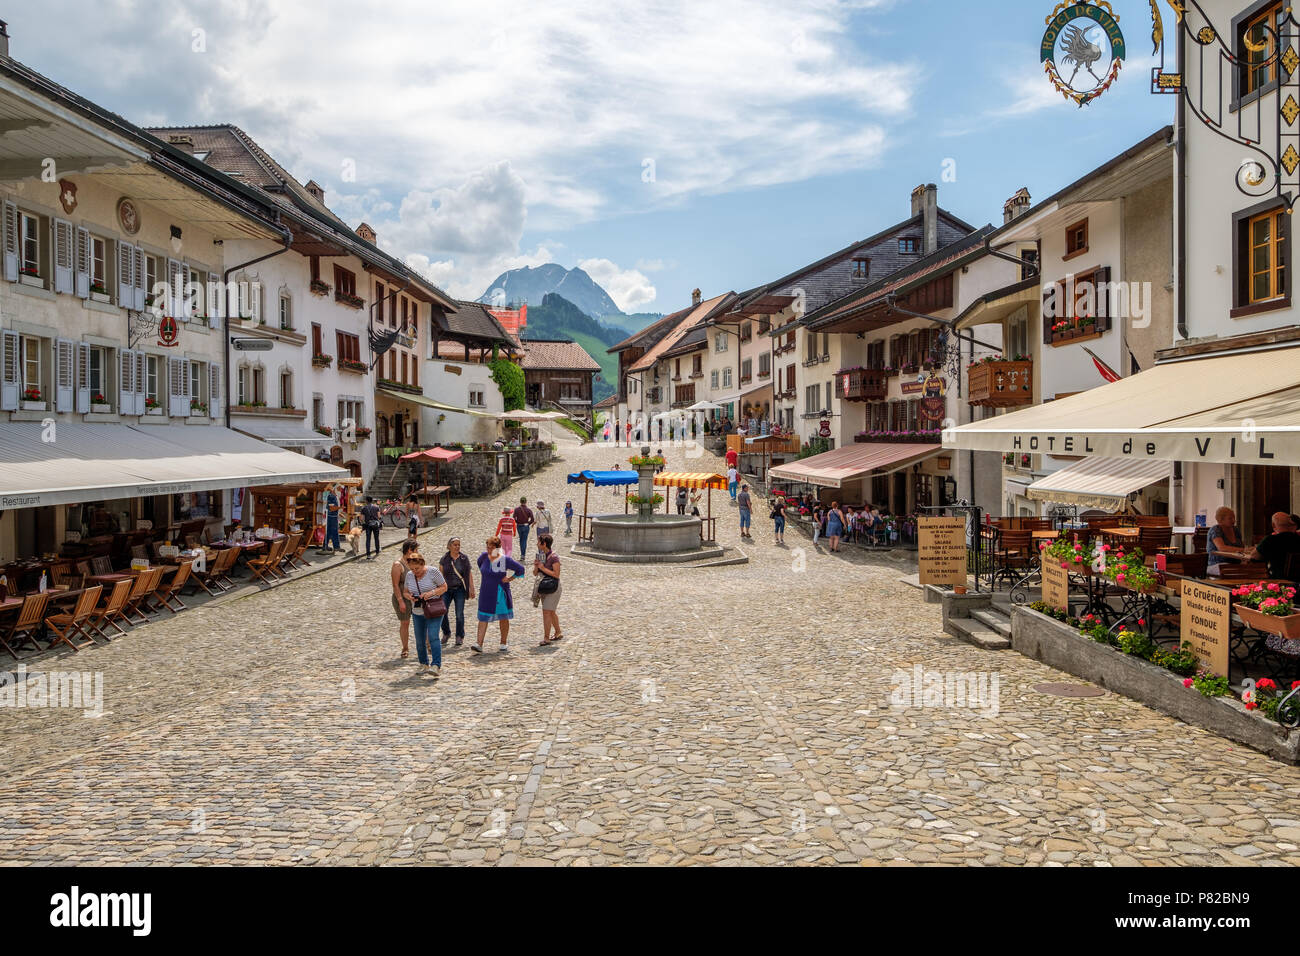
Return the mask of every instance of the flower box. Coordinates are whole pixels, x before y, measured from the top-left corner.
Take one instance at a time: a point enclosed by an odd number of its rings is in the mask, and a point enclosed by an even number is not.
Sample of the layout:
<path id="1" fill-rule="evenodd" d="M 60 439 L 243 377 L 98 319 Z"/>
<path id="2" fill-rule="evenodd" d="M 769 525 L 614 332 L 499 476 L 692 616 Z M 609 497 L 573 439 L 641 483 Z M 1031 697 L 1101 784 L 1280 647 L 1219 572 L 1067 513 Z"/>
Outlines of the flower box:
<path id="1" fill-rule="evenodd" d="M 363 374 L 367 373 L 367 367 L 364 362 L 345 359 L 340 359 L 338 363 L 338 367 L 341 371 L 345 371 Z"/>
<path id="2" fill-rule="evenodd" d="M 312 366 L 319 368 L 327 368 L 333 363 L 333 357 L 328 355 L 320 354 L 313 356 Z"/>
<path id="3" fill-rule="evenodd" d="M 164 410 L 160 407 L 147 408 L 145 414 L 149 416 L 155 416 L 160 417 L 164 415 Z"/>
<path id="4" fill-rule="evenodd" d="M 90 299 L 97 302 L 106 304 L 110 302 L 110 296 L 105 292 L 90 291 Z"/>
<path id="5" fill-rule="evenodd" d="M 1300 638 L 1300 612 L 1283 616 L 1270 615 L 1258 610 L 1250 608 L 1238 603 L 1234 609 L 1246 625 L 1256 630 L 1277 635 L 1287 639 L 1295 639 Z"/>
<path id="6" fill-rule="evenodd" d="M 331 290 L 331 286 L 324 282 L 319 280 L 312 280 L 309 287 L 311 293 L 317 295 L 324 296 L 329 294 Z"/>
<path id="7" fill-rule="evenodd" d="M 335 291 L 335 297 L 336 301 L 342 304 L 355 309 L 362 309 L 365 305 L 365 300 L 359 296 L 339 291 Z"/>
<path id="8" fill-rule="evenodd" d="M 111 413 L 111 404 L 107 403 L 92 403 L 90 406 L 90 412 L 98 414 L 104 414 Z"/>
<path id="9" fill-rule="evenodd" d="M 36 288 L 44 288 L 44 280 L 38 275 L 33 275 L 25 273 L 21 273 L 19 277 L 20 284 Z"/>
<path id="10" fill-rule="evenodd" d="M 40 401 L 21 400 L 20 405 L 20 409 L 27 411 L 44 411 L 47 407 L 47 403 Z"/>

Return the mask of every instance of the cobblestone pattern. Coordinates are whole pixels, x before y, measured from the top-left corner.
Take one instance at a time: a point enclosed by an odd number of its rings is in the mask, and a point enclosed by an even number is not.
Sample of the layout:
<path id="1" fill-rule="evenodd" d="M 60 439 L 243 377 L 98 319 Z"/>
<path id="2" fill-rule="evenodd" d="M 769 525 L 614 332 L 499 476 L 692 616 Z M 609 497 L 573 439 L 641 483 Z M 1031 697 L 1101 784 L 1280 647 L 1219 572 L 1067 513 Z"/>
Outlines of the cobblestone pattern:
<path id="1" fill-rule="evenodd" d="M 482 658 L 449 648 L 440 682 L 420 676 L 413 657 L 401 661 L 387 583 L 389 560 L 358 562 L 140 629 L 111 645 L 45 659 L 42 668 L 102 671 L 106 712 L 1 709 L 0 859 L 7 864 L 237 862 L 591 864 L 678 863 L 1274 864 L 1300 861 L 1300 772 L 1119 697 L 1065 699 L 1037 694 L 1033 684 L 1072 679 L 1017 654 L 985 652 L 942 635 L 938 608 L 898 581 L 914 557 L 814 552 L 795 536 L 778 549 L 760 504 L 749 565 L 707 570 L 607 565 L 566 557 L 562 643 L 539 650 L 540 616 L 522 594 L 508 655 L 495 652 L 495 628 Z M 456 504 L 424 550 L 455 532 L 475 556 L 505 503 L 542 496 L 558 522 L 567 497 L 580 509 L 583 489 L 563 483 L 570 470 L 609 467 L 628 451 L 564 444 L 564 459 L 488 501 Z M 936 671 L 988 672 L 999 679 L 996 715 L 967 707 L 891 706 L 895 674 L 917 666 Z M 714 493 L 722 544 L 738 546 L 738 526 L 726 495 Z M 720 462 L 669 452 L 669 467 L 700 471 Z M 593 490 L 593 509 L 623 510 L 609 491 Z"/>

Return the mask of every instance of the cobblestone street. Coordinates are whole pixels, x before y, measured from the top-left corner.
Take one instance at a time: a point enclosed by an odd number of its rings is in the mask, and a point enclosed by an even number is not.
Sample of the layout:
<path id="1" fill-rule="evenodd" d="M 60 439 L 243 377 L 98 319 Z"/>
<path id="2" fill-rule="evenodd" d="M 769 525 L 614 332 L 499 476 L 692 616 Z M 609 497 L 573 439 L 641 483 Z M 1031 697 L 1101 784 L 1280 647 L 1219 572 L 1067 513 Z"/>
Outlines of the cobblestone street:
<path id="1" fill-rule="evenodd" d="M 44 658 L 35 669 L 103 672 L 103 716 L 65 709 L 0 709 L 4 774 L 0 789 L 0 860 L 9 864 L 239 862 L 590 864 L 635 863 L 853 863 L 1270 864 L 1300 862 L 1300 772 L 1114 694 L 1073 700 L 1036 693 L 1033 684 L 1072 679 L 1012 652 L 985 652 L 942 635 L 938 608 L 898 579 L 914 570 L 914 553 L 826 555 L 794 531 L 779 549 L 760 503 L 747 564 L 713 569 L 606 565 L 569 557 L 561 514 L 566 498 L 582 508 L 582 487 L 564 484 L 569 470 L 611 467 L 629 452 L 564 444 L 560 461 L 493 500 L 457 503 L 423 541 L 432 561 L 453 532 L 475 558 L 504 504 L 542 497 L 557 520 L 565 583 L 560 612 L 566 640 L 540 650 L 541 618 L 518 588 L 510 654 L 497 653 L 494 627 L 481 658 L 449 647 L 440 682 L 421 676 L 414 655 L 402 661 L 387 581 L 392 552 L 143 627 L 105 647 Z M 895 673 L 927 670 L 987 673 L 996 707 L 890 707 Z M 737 524 L 726 494 L 713 495 L 723 545 L 739 546 Z M 701 472 L 719 463 L 710 456 L 687 461 L 682 451 L 669 452 L 669 467 Z M 609 489 L 592 489 L 592 511 L 623 509 Z"/>

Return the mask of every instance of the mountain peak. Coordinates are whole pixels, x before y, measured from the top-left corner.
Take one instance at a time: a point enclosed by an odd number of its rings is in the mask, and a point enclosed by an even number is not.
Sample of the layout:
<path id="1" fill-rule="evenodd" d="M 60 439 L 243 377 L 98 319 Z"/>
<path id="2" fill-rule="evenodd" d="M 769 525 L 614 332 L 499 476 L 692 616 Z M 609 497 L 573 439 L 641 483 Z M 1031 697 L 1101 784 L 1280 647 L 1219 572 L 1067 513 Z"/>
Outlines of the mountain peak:
<path id="1" fill-rule="evenodd" d="M 598 319 L 608 316 L 623 316 L 622 312 L 606 291 L 581 268 L 568 269 L 556 263 L 548 263 L 535 267 L 524 267 L 503 272 L 477 300 L 482 303 L 518 304 L 526 302 L 532 305 L 540 305 L 549 293 L 558 293 L 588 316 Z"/>

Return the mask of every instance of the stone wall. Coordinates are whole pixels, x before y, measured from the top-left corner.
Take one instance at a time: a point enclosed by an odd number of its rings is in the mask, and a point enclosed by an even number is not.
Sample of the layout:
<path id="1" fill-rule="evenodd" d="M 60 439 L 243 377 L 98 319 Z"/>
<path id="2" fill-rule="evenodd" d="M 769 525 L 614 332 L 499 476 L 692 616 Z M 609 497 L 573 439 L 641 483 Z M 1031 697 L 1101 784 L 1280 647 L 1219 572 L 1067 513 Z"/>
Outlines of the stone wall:
<path id="1" fill-rule="evenodd" d="M 457 461 L 441 466 L 441 482 L 450 486 L 453 497 L 489 497 L 507 488 L 511 478 L 531 474 L 553 461 L 554 453 L 548 444 L 538 447 L 518 450 L 466 452 Z M 498 467 L 498 456 L 504 456 L 507 461 L 503 474 Z"/>

